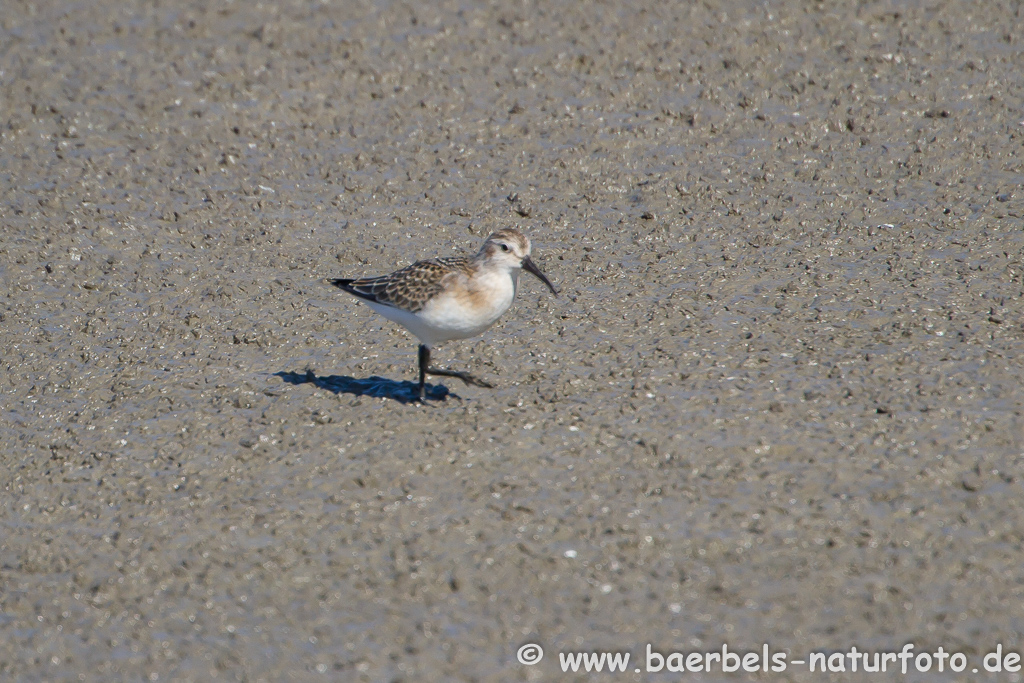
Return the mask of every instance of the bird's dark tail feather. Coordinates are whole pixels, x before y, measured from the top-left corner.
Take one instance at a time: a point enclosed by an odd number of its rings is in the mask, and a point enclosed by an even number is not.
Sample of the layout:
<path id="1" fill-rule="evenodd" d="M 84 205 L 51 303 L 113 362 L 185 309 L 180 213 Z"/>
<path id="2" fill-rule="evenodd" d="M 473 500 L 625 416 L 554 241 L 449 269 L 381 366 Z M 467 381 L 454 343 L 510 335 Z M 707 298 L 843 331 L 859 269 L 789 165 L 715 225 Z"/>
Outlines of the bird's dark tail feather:
<path id="1" fill-rule="evenodd" d="M 375 303 L 380 303 L 374 294 L 353 287 L 352 283 L 356 281 L 352 279 L 337 278 L 328 280 L 329 283 L 358 298 L 367 301 Z"/>

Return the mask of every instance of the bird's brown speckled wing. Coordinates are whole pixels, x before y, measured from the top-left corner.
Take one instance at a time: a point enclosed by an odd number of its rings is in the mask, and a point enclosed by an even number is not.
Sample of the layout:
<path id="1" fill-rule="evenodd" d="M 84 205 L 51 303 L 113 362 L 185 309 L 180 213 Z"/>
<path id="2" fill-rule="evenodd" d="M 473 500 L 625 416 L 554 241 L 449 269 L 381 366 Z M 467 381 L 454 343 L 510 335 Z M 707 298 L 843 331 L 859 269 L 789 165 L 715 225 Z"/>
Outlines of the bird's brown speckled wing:
<path id="1" fill-rule="evenodd" d="M 442 279 L 448 274 L 460 271 L 468 273 L 468 259 L 459 257 L 449 257 L 419 261 L 386 276 L 352 279 L 340 279 L 330 280 L 332 284 L 360 298 L 415 313 L 423 309 L 429 299 L 439 294 L 443 289 Z"/>

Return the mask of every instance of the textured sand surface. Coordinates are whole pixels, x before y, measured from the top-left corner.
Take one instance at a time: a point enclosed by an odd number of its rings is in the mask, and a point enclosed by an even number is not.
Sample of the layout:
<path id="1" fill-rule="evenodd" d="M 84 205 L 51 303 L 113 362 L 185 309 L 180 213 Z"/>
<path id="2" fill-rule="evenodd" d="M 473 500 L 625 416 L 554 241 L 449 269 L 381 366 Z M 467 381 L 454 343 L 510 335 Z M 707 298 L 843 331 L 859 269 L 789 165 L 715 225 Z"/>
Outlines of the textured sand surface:
<path id="1" fill-rule="evenodd" d="M 975 667 L 994 645 L 1023 650 L 1024 278 L 1024 18 L 1014 2 L 490 2 L 59 2 L 5 2 L 0 30 L 0 678 L 13 681 L 562 680 L 558 651 L 630 651 L 630 669 L 607 680 L 680 681 L 683 673 L 634 673 L 649 642 L 659 652 L 770 648 L 795 659 L 812 651 L 960 650 Z M 419 258 L 473 252 L 492 229 L 517 224 L 534 239 L 534 260 L 564 292 L 558 299 L 526 275 L 512 310 L 482 338 L 440 346 L 435 361 L 482 375 L 494 390 L 436 381 L 428 406 L 410 402 L 416 340 L 323 280 L 384 273 Z M 732 673 L 727 680 L 832 680 L 795 665 L 783 673 Z M 524 642 L 543 645 L 545 660 L 529 668 L 515 658 Z"/>

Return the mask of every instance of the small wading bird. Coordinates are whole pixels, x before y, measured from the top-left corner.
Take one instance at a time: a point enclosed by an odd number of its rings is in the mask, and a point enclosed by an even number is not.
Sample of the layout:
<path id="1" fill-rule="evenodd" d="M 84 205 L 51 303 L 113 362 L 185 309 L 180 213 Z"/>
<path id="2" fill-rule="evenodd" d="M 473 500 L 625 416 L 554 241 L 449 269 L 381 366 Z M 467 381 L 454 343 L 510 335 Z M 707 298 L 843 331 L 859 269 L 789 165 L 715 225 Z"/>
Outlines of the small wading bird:
<path id="1" fill-rule="evenodd" d="M 421 260 L 385 276 L 353 279 L 331 279 L 330 283 L 361 299 L 382 316 L 402 325 L 419 339 L 419 398 L 422 403 L 426 399 L 425 375 L 457 377 L 467 384 L 488 387 L 492 385 L 467 373 L 430 367 L 430 349 L 441 342 L 478 336 L 491 327 L 510 306 L 516 294 L 520 271 L 524 269 L 538 278 L 557 296 L 558 291 L 530 258 L 531 246 L 530 240 L 517 229 L 509 228 L 492 233 L 474 257 L 452 257 Z"/>

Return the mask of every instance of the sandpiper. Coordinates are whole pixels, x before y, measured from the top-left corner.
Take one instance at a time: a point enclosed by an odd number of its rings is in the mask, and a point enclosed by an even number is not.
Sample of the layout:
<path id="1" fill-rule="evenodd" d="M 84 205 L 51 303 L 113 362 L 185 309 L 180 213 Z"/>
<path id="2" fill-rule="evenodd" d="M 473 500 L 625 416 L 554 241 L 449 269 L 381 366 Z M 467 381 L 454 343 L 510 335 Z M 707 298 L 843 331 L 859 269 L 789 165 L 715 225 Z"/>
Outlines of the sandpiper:
<path id="1" fill-rule="evenodd" d="M 537 277 L 557 296 L 558 291 L 530 258 L 531 241 L 516 228 L 507 228 L 492 233 L 475 256 L 438 258 L 419 261 L 385 276 L 353 279 L 331 279 L 330 283 L 361 299 L 382 316 L 402 325 L 419 339 L 419 400 L 426 401 L 425 380 L 427 374 L 460 378 L 464 383 L 485 387 L 493 386 L 467 373 L 430 367 L 430 350 L 438 343 L 477 336 L 491 327 L 510 306 L 516 294 L 520 271 L 524 269 Z"/>

